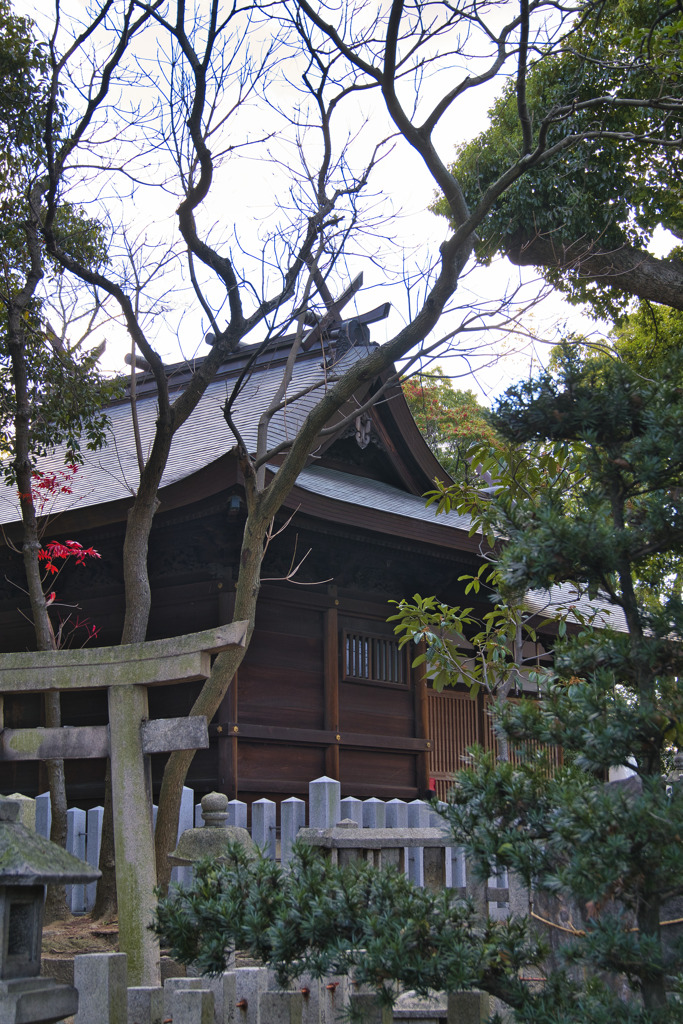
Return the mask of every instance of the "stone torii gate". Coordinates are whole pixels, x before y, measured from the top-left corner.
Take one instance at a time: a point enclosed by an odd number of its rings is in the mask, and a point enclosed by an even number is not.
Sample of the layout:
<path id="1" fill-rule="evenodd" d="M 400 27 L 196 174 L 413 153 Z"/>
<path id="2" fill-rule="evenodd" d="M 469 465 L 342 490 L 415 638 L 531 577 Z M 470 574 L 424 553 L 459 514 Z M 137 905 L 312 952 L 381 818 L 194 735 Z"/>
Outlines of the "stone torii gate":
<path id="1" fill-rule="evenodd" d="M 147 686 L 202 681 L 210 675 L 211 656 L 227 649 L 244 646 L 248 622 L 235 623 L 176 638 L 105 648 L 3 654 L 0 658 L 0 760 L 111 757 L 111 768 L 120 946 L 128 955 L 129 985 L 159 986 L 159 944 L 148 928 L 155 905 L 154 889 L 156 882 L 152 813 L 151 775 L 149 754 L 209 747 L 207 719 L 199 716 L 153 720 L 148 719 Z M 109 725 L 5 730 L 3 715 L 3 694 L 64 690 L 88 690 L 106 687 L 108 691 Z"/>

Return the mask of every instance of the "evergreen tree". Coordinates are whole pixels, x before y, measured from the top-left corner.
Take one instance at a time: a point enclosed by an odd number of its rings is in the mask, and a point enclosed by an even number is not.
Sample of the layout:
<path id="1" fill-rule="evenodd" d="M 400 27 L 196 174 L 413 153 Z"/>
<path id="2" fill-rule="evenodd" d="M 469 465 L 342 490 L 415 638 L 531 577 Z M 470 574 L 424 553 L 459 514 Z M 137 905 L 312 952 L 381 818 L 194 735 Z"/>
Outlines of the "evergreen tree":
<path id="1" fill-rule="evenodd" d="M 497 252 L 507 255 L 514 264 L 537 266 L 547 281 L 564 292 L 570 302 L 589 303 L 599 318 L 618 318 L 626 314 L 633 294 L 675 306 L 669 275 L 681 272 L 681 246 L 659 261 L 647 251 L 656 226 L 663 226 L 680 240 L 683 232 L 681 212 L 681 118 L 680 71 L 682 18 L 677 0 L 610 0 L 604 3 L 582 5 L 563 47 L 551 54 L 548 49 L 533 62 L 521 96 L 518 81 L 511 80 L 489 111 L 490 125 L 472 140 L 459 147 L 453 170 L 460 176 L 468 202 L 474 206 L 494 183 L 512 156 L 526 158 L 539 146 L 546 146 L 546 155 L 529 174 L 519 177 L 484 221 L 476 242 L 477 258 L 486 265 Z M 667 114 L 663 120 L 646 104 L 631 112 L 622 100 L 626 94 L 658 98 Z M 433 211 L 450 217 L 444 198 L 434 204 Z M 664 142 L 664 157 L 650 147 L 656 136 Z M 607 100 L 601 113 L 597 113 L 595 98 L 600 94 Z M 568 150 L 566 143 L 582 134 L 581 144 Z M 635 279 L 646 273 L 650 284 Z"/>
<path id="2" fill-rule="evenodd" d="M 517 1021 L 538 1024 L 672 1024 L 682 1016 L 683 945 L 679 909 L 683 890 L 683 795 L 681 783 L 666 783 L 672 750 L 683 744 L 682 605 L 675 591 L 663 586 L 657 602 L 640 602 L 636 586 L 640 569 L 652 555 L 679 551 L 683 542 L 683 364 L 677 355 L 648 380 L 623 361 L 580 358 L 568 351 L 553 371 L 510 390 L 498 405 L 495 429 L 521 447 L 542 445 L 546 455 L 565 452 L 528 501 L 522 488 L 499 491 L 488 502 L 481 521 L 505 526 L 507 538 L 496 567 L 500 601 L 519 600 L 527 589 L 573 582 L 582 604 L 593 601 L 600 610 L 600 626 L 560 627 L 567 634 L 556 651 L 553 668 L 537 672 L 542 699 L 501 705 L 497 725 L 519 752 L 513 765 L 476 752 L 472 767 L 457 774 L 447 813 L 455 841 L 468 849 L 485 878 L 495 867 L 511 869 L 534 889 L 536 918 L 495 922 L 477 917 L 472 907 L 448 895 L 419 894 L 397 876 L 380 879 L 368 868 L 326 869 L 307 851 L 288 877 L 274 864 L 205 865 L 190 893 L 174 895 L 159 908 L 158 929 L 179 955 L 216 970 L 226 941 L 249 947 L 288 976 L 305 967 L 317 971 L 350 968 L 390 1000 L 395 980 L 414 988 L 483 988 L 506 1001 Z M 562 744 L 569 763 L 552 777 L 535 745 Z M 440 487 L 441 506 L 464 506 L 467 487 Z M 606 783 L 609 768 L 628 765 L 635 773 L 626 783 Z M 552 956 L 535 937 L 539 929 L 554 947 Z M 561 908 L 571 925 L 557 928 Z"/>

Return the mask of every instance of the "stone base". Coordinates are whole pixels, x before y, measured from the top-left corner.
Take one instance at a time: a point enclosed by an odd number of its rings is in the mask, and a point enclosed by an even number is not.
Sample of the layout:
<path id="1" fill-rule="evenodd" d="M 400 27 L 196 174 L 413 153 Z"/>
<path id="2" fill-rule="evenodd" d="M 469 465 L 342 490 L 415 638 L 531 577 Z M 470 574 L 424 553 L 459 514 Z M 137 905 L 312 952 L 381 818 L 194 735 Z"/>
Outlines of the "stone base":
<path id="1" fill-rule="evenodd" d="M 41 958 L 41 976 L 52 980 L 61 985 L 73 986 L 74 980 L 74 964 L 73 957 L 65 957 L 49 956 L 43 955 Z"/>
<path id="2" fill-rule="evenodd" d="M 59 985 L 49 978 L 36 977 L 29 979 L 14 979 L 0 982 L 0 1021 L 4 1024 L 54 1024 L 76 1013 L 78 1006 L 78 992 L 73 986 Z"/>
<path id="3" fill-rule="evenodd" d="M 160 967 L 161 983 L 163 984 L 167 979 L 187 976 L 187 968 L 170 957 L 162 955 L 160 959 Z"/>

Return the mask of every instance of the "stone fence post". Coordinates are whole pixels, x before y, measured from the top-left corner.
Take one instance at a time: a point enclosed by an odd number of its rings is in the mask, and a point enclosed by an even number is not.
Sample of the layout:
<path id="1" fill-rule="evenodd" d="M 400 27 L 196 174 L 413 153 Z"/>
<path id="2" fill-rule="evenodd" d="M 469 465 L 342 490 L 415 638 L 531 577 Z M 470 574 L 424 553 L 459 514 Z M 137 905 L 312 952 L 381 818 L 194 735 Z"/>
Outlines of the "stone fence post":
<path id="1" fill-rule="evenodd" d="M 340 819 L 340 783 L 336 780 L 324 776 L 309 783 L 309 827 L 315 829 L 326 829 L 333 828 Z"/>

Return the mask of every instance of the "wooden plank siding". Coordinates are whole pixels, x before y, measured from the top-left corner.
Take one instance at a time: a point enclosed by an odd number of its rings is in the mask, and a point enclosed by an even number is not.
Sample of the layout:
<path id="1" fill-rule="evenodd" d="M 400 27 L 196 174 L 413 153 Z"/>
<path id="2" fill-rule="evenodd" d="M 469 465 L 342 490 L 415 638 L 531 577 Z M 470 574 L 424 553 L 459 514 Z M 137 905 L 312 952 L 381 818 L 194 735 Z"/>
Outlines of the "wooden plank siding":
<path id="1" fill-rule="evenodd" d="M 307 591 L 288 591 L 286 602 L 274 587 L 269 587 L 259 603 L 253 640 L 238 677 L 209 732 L 216 747 L 220 785 L 231 796 L 250 801 L 259 797 L 306 796 L 309 781 L 324 774 L 341 779 L 343 795 L 413 798 L 426 792 L 425 756 L 428 742 L 407 656 L 397 655 L 394 634 L 385 620 L 385 606 L 352 600 L 347 610 L 344 598 Z M 345 637 L 370 637 L 380 678 L 350 678 Z M 203 780 L 194 778 L 198 789 Z"/>
<path id="2" fill-rule="evenodd" d="M 391 679 L 397 664 L 394 634 L 386 619 L 393 609 L 388 602 L 415 588 L 437 587 L 453 603 L 462 598 L 455 580 L 471 564 L 471 555 L 441 550 L 425 541 L 413 546 L 395 535 L 312 519 L 297 512 L 297 536 L 300 550 L 310 550 L 298 585 L 286 582 L 294 540 L 291 533 L 276 537 L 266 553 L 253 642 L 210 728 L 210 748 L 196 752 L 187 780 L 199 795 L 216 788 L 248 802 L 263 796 L 279 799 L 291 795 L 306 797 L 310 780 L 325 774 L 341 779 L 343 795 L 412 798 L 427 795 L 430 729 L 427 723 L 425 684 L 405 659 L 403 681 Z M 231 622 L 242 525 L 218 495 L 158 515 L 152 534 L 150 564 L 153 599 L 148 639 L 182 634 Z M 85 615 L 102 629 L 97 643 L 116 645 L 124 613 L 120 566 L 121 527 L 116 525 L 78 534 L 80 541 L 101 550 L 102 557 L 90 572 L 65 574 L 64 599 L 80 605 Z M 100 760 L 67 764 L 69 800 L 87 808 L 101 801 L 105 764 Z M 150 689 L 150 714 L 155 718 L 187 715 L 199 691 L 200 683 Z M 63 695 L 63 720 L 66 725 L 104 725 L 107 721 L 106 701 L 93 692 L 83 697 Z M 36 793 L 46 789 L 45 767 L 34 761 L 3 765 L 2 790 Z M 31 646 L 15 597 L 8 591 L 0 602 L 0 645 Z M 373 678 L 350 678 L 344 663 L 346 636 L 372 638 Z M 8 728 L 42 724 L 40 701 L 27 696 L 4 702 Z M 153 787 L 157 794 L 167 755 L 152 756 Z M 5 549 L 2 570 L 20 577 L 19 556 Z M 375 512 L 362 509 L 368 521 Z"/>

